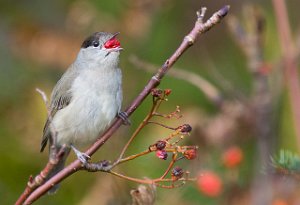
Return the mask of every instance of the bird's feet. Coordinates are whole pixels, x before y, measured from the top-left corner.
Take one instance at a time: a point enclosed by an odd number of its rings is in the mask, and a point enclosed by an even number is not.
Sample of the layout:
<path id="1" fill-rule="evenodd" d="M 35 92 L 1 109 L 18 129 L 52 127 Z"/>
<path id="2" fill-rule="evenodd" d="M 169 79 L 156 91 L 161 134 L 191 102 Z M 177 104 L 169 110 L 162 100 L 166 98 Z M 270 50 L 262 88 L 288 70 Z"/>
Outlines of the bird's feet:
<path id="1" fill-rule="evenodd" d="M 90 156 L 82 152 L 81 152 L 78 150 L 72 145 L 71 146 L 72 150 L 74 151 L 77 157 L 82 163 L 83 165 L 87 164 L 89 159 L 90 159 Z"/>
<path id="2" fill-rule="evenodd" d="M 128 117 L 128 114 L 126 112 L 122 111 L 121 110 L 118 114 L 118 117 L 122 119 L 123 120 L 123 124 L 126 125 L 131 125 L 131 123 Z"/>

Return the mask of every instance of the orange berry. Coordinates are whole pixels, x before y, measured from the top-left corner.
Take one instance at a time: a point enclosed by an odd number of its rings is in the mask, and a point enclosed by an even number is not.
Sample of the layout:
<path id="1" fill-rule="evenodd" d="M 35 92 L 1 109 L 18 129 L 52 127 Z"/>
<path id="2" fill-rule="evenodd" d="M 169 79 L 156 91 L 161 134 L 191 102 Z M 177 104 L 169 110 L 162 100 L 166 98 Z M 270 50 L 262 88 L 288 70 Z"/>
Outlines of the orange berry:
<path id="1" fill-rule="evenodd" d="M 197 156 L 197 152 L 196 148 L 192 148 L 194 149 L 189 149 L 185 151 L 184 152 L 183 154 L 186 159 L 191 160 L 195 159 Z"/>
<path id="2" fill-rule="evenodd" d="M 165 89 L 164 92 L 166 96 L 167 94 L 167 96 L 171 94 L 172 90 L 170 89 Z"/>
<path id="3" fill-rule="evenodd" d="M 198 189 L 205 195 L 211 197 L 216 197 L 220 195 L 222 191 L 223 187 L 223 184 L 221 179 L 218 175 L 211 171 L 205 171 L 198 175 L 197 181 Z"/>
<path id="4" fill-rule="evenodd" d="M 234 147 L 231 147 L 224 152 L 222 156 L 223 163 L 226 167 L 231 168 L 233 168 L 237 166 L 242 162 L 243 158 L 243 154 L 242 150 L 238 147 L 236 146 L 232 146 Z"/>
<path id="5" fill-rule="evenodd" d="M 272 205 L 288 205 L 287 201 L 283 199 L 277 198 L 279 199 L 275 199 L 272 203 Z"/>

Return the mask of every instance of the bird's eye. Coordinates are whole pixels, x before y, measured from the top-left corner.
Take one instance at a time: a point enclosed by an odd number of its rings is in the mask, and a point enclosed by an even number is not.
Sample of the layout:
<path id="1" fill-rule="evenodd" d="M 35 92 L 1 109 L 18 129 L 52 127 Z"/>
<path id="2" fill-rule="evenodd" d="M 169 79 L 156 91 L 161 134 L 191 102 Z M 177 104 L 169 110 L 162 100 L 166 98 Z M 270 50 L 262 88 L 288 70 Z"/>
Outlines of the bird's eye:
<path id="1" fill-rule="evenodd" d="M 94 48 L 95 47 L 98 47 L 99 45 L 99 41 L 98 43 L 97 41 L 93 43 Z"/>

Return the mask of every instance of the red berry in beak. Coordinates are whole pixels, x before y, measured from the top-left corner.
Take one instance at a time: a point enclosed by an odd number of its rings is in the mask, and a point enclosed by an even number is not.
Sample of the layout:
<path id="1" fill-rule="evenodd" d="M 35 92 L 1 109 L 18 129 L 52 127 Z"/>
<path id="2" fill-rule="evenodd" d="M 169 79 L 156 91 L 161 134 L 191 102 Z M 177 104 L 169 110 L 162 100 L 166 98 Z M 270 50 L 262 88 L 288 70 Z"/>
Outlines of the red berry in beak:
<path id="1" fill-rule="evenodd" d="M 111 39 L 106 42 L 105 41 L 104 47 L 107 49 L 116 48 L 120 47 L 120 42 L 115 38 L 113 38 Z"/>

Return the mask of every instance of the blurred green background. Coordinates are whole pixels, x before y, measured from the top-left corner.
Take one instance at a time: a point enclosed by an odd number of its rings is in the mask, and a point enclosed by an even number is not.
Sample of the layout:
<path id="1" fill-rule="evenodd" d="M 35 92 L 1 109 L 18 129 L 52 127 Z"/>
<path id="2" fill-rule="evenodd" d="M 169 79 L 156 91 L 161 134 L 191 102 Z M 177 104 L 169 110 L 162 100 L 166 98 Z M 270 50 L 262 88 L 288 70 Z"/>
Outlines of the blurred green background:
<path id="1" fill-rule="evenodd" d="M 124 50 L 121 54 L 121 67 L 123 71 L 124 109 L 143 88 L 152 74 L 139 69 L 129 61 L 130 56 L 135 55 L 139 58 L 154 65 L 160 65 L 170 56 L 193 26 L 195 21 L 195 12 L 202 6 L 208 7 L 206 18 L 226 4 L 231 4 L 230 14 L 241 18 L 244 5 L 254 4 L 260 7 L 266 19 L 265 45 L 264 54 L 266 62 L 277 65 L 281 60 L 276 24 L 271 2 L 257 0 L 253 1 L 237 0 L 222 1 L 170 0 L 135 0 L 85 1 L 57 0 L 47 1 L 43 0 L 7 1 L 1 0 L 0 5 L 0 153 L 1 158 L 0 179 L 0 204 L 13 204 L 25 187 L 29 176 L 37 174 L 47 162 L 48 153 L 39 153 L 42 130 L 46 117 L 46 108 L 39 94 L 35 91 L 37 87 L 45 91 L 49 96 L 54 85 L 64 71 L 75 57 L 84 38 L 95 31 L 121 32 L 119 39 Z M 220 163 L 220 158 L 223 148 L 219 143 L 206 142 L 198 128 L 183 143 L 189 145 L 199 145 L 199 156 L 195 161 L 179 162 L 179 165 L 190 171 L 194 177 L 202 169 L 210 169 L 220 174 L 224 181 L 223 195 L 211 199 L 199 192 L 196 183 L 188 183 L 181 188 L 169 190 L 158 188 L 156 204 L 188 204 L 241 204 L 251 197 L 252 178 L 257 169 L 255 166 L 256 140 L 247 129 L 231 137 L 230 144 L 239 144 L 244 154 L 244 161 L 236 172 L 238 172 L 234 190 L 231 186 L 227 171 Z M 217 87 L 230 102 L 233 94 L 215 77 L 216 73 L 227 81 L 234 92 L 240 93 L 247 98 L 252 94 L 252 76 L 247 66 L 246 57 L 237 45 L 225 23 L 226 19 L 203 36 L 180 58 L 175 67 L 193 72 L 201 76 Z M 139 185 L 102 173 L 93 173 L 79 172 L 63 181 L 62 186 L 56 195 L 43 197 L 34 204 L 131 204 L 129 191 Z M 186 123 L 196 126 L 208 118 L 218 115 L 219 111 L 213 103 L 209 101 L 201 91 L 186 81 L 167 76 L 159 87 L 173 89 L 168 101 L 162 105 L 161 112 L 166 113 L 173 111 L 176 105 L 180 105 L 184 118 L 177 120 L 169 120 L 166 124 L 176 126 Z M 287 96 L 284 91 L 277 99 L 275 110 L 274 129 L 275 153 L 281 148 L 297 151 L 290 108 Z M 147 113 L 151 105 L 151 101 L 149 97 L 144 104 L 132 115 L 130 127 L 122 127 L 92 159 L 97 160 L 106 159 L 111 160 L 115 159 L 125 142 Z M 168 164 L 158 159 L 153 154 L 121 166 L 118 171 L 137 177 L 158 177 Z M 170 131 L 154 126 L 148 126 L 131 146 L 129 153 L 134 153 L 145 149 L 156 141 L 168 135 Z M 289 0 L 287 4 L 294 37 L 299 39 L 299 6 L 297 0 Z M 236 197 L 236 193 L 241 199 L 229 202 L 228 200 Z M 71 154 L 69 161 L 74 159 L 75 155 Z M 277 84 L 276 80 L 269 83 L 272 85 Z M 272 79 L 279 77 L 277 72 Z"/>

